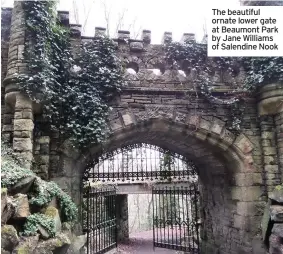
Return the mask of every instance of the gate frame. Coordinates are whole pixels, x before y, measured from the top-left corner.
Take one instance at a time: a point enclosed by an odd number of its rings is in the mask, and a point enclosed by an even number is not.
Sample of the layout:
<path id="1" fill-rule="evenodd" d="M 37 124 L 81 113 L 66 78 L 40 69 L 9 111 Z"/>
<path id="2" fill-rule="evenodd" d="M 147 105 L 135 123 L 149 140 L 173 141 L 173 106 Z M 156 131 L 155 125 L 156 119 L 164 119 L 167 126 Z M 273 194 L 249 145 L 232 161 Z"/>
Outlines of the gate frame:
<path id="1" fill-rule="evenodd" d="M 188 183 L 181 186 L 177 186 L 173 183 L 161 184 L 152 185 L 153 220 L 153 249 L 156 247 L 169 249 L 182 251 L 192 253 L 199 254 L 200 252 L 200 197 L 200 193 L 198 187 L 198 182 L 194 183 Z M 163 205 L 164 203 L 164 196 L 168 197 L 174 196 L 174 201 L 176 201 L 176 195 L 180 203 L 180 196 L 182 200 L 182 204 L 186 206 L 186 220 L 181 221 L 181 217 L 177 218 L 178 217 L 173 218 L 176 219 L 175 224 L 172 220 L 167 220 L 162 223 L 162 219 L 158 218 L 161 212 L 157 212 L 157 205 L 160 204 L 160 197 L 162 196 Z M 173 232 L 174 227 L 177 223 L 177 219 L 179 219 L 179 230 L 185 227 L 188 233 L 193 233 L 192 240 L 192 245 L 189 239 L 189 245 L 180 243 L 181 244 L 177 244 L 177 235 L 179 236 L 179 240 L 182 240 L 183 235 L 186 239 L 186 232 L 184 229 L 184 235 L 181 231 L 179 234 Z M 163 226 L 165 239 L 162 239 L 162 233 L 161 236 L 161 242 L 159 242 L 158 237 L 158 228 L 162 228 L 159 226 Z M 194 203 L 193 209 L 194 208 L 191 220 L 188 217 L 188 207 L 190 203 L 192 209 L 192 203 Z M 165 240 L 170 240 L 169 234 L 171 235 L 171 239 L 173 243 L 164 242 Z M 155 203 L 156 195 L 158 195 L 159 201 Z M 167 224 L 172 227 L 165 230 L 166 225 Z M 188 197 L 192 197 L 194 199 L 188 202 Z M 184 195 L 186 196 L 184 202 Z M 182 209 L 184 213 L 184 206 Z M 168 238 L 166 239 L 166 232 Z M 172 206 L 171 208 L 170 208 L 172 213 Z M 179 217 L 180 215 L 180 209 L 179 211 Z M 174 235 L 176 237 L 174 240 Z M 196 239 L 193 238 L 196 236 Z M 176 243 L 174 243 L 175 239 Z M 163 215 L 164 217 L 164 210 Z"/>
<path id="2" fill-rule="evenodd" d="M 87 203 L 87 210 L 82 212 L 87 214 L 84 217 L 84 213 L 82 217 L 84 227 L 82 232 L 87 233 L 87 243 L 86 241 L 87 254 L 102 254 L 107 252 L 113 249 L 117 248 L 117 218 L 116 214 L 117 196 L 117 191 L 116 186 L 110 185 L 95 186 L 91 186 L 91 183 L 88 183 L 84 188 L 83 199 L 86 199 Z M 94 206 L 96 210 L 99 204 L 97 199 L 100 197 L 111 197 L 110 205 L 113 209 L 112 213 L 109 215 L 107 204 L 103 199 L 102 207 L 106 210 L 99 209 L 99 217 L 96 212 L 94 215 L 89 209 L 93 209 L 91 210 L 94 211 Z M 101 248 L 100 235 L 97 242 L 97 235 L 102 233 L 103 237 L 107 234 L 106 229 L 112 231 L 107 237 L 110 242 L 108 246 L 104 237 L 103 241 L 103 245 Z M 96 219 L 101 218 L 106 219 L 99 223 L 93 224 L 95 219 Z M 92 205 L 88 202 L 91 202 L 93 207 L 89 207 Z M 93 236 L 91 237 L 90 233 L 93 233 Z M 95 242 L 96 246 L 92 246 Z M 115 241 L 111 241 L 112 238 Z"/>

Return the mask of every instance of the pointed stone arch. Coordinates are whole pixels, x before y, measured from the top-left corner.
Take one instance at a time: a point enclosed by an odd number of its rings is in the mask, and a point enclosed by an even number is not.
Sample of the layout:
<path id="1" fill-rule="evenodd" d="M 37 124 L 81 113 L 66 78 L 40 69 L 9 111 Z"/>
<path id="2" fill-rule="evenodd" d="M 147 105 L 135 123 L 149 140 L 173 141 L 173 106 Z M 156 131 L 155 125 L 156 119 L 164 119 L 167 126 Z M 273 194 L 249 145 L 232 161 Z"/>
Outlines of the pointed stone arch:
<path id="1" fill-rule="evenodd" d="M 149 117 L 141 121 L 134 116 L 130 110 L 120 112 L 118 119 L 109 119 L 109 125 L 111 129 L 111 134 L 103 146 L 91 146 L 83 152 L 77 151 L 69 148 L 67 140 L 62 147 L 63 169 L 68 177 L 64 178 L 64 183 L 70 182 L 72 195 L 79 204 L 80 196 L 80 185 L 85 167 L 89 161 L 105 151 L 112 151 L 123 146 L 140 142 L 153 144 L 168 149 L 185 156 L 194 161 L 200 170 L 199 173 L 201 185 L 203 229 L 202 236 L 204 253 L 211 253 L 217 249 L 227 250 L 236 243 L 239 253 L 251 253 L 251 246 L 247 247 L 241 245 L 248 238 L 252 242 L 253 220 L 257 218 L 255 212 L 256 208 L 261 202 L 261 192 L 260 187 L 262 179 L 256 172 L 256 167 L 253 162 L 252 152 L 254 148 L 252 142 L 243 134 L 235 135 L 226 128 L 224 122 L 215 117 L 210 120 L 197 116 L 188 116 L 175 113 L 170 119 Z M 234 234 L 235 238 L 228 237 Z"/>

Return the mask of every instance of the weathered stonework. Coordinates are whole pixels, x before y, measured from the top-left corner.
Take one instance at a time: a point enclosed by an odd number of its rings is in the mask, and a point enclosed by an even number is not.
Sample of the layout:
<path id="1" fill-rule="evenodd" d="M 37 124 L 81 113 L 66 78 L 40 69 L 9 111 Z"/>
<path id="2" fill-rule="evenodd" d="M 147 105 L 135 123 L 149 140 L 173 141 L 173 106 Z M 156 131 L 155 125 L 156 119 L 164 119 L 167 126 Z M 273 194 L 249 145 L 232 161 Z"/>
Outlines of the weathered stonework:
<path id="1" fill-rule="evenodd" d="M 129 230 L 128 211 L 128 196 L 126 195 L 117 195 L 117 204 L 119 204 L 117 211 L 117 217 L 116 215 L 117 221 L 117 230 L 118 234 L 117 237 L 119 241 L 125 241 L 129 239 Z"/>
<path id="2" fill-rule="evenodd" d="M 131 40 L 129 32 L 119 31 L 117 40 L 117 53 L 127 67 L 135 70 L 135 74 L 125 73 L 128 85 L 111 105 L 112 109 L 108 119 L 111 134 L 103 146 L 104 151 L 112 151 L 120 147 L 141 142 L 153 144 L 174 151 L 194 161 L 197 166 L 201 183 L 202 253 L 239 254 L 266 253 L 261 244 L 263 239 L 259 239 L 260 223 L 267 198 L 275 186 L 282 183 L 283 157 L 282 115 L 281 104 L 283 94 L 282 85 L 271 85 L 261 90 L 258 97 L 252 95 L 245 104 L 241 134 L 231 133 L 231 109 L 223 105 L 214 104 L 208 101 L 196 90 L 193 82 L 195 73 L 187 65 L 182 69 L 184 76 L 177 70 L 172 70 L 163 61 L 164 53 L 161 45 L 150 44 L 151 32 L 145 29 L 140 40 Z M 33 168 L 41 177 L 55 181 L 74 198 L 77 203 L 81 203 L 81 183 L 86 164 L 101 152 L 102 146 L 91 146 L 84 152 L 70 146 L 68 140 L 62 142 L 56 133 L 47 133 L 41 130 L 40 134 L 34 134 L 35 116 L 39 118 L 41 111 L 31 101 L 17 91 L 16 73 L 27 73 L 27 64 L 22 54 L 25 37 L 25 27 L 23 23 L 23 12 L 20 1 L 16 1 L 14 9 L 6 9 L 2 11 L 2 31 L 4 43 L 2 43 L 2 74 L 4 74 L 5 105 L 1 115 L 3 120 L 2 130 L 6 140 L 12 143 L 15 151 L 24 158 L 27 167 L 31 167 L 32 161 L 38 166 Z M 81 35 L 81 25 L 69 25 L 69 16 L 67 12 L 58 12 L 59 18 L 65 26 L 70 27 L 72 51 L 75 58 L 80 48 L 80 43 L 92 39 Z M 220 98 L 233 89 L 228 84 L 231 77 L 225 72 L 214 72 L 211 77 L 215 81 L 216 92 Z M 238 84 L 242 84 L 244 77 L 240 67 L 236 79 Z M 172 33 L 164 33 L 164 41 L 172 41 Z M 186 33 L 183 39 L 194 40 L 194 36 Z M 155 74 L 151 69 L 160 69 L 160 75 Z M 103 33 L 104 29 L 96 29 L 96 34 Z M 268 100 L 267 93 L 272 96 L 273 100 Z M 126 238 L 126 229 L 121 237 Z"/>

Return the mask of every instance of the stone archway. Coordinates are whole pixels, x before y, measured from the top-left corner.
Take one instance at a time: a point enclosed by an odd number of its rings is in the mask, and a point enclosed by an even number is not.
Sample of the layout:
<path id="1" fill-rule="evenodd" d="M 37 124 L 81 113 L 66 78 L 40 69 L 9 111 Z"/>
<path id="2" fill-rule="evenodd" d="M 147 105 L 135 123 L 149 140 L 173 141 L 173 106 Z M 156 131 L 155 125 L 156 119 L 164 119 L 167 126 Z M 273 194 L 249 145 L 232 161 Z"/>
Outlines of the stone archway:
<path id="1" fill-rule="evenodd" d="M 215 117 L 211 122 L 201 118 L 189 117 L 186 125 L 173 121 L 169 121 L 162 119 L 151 119 L 138 123 L 124 124 L 123 128 L 114 131 L 102 147 L 90 147 L 84 154 L 68 148 L 68 142 L 65 142 L 63 149 L 63 169 L 68 177 L 53 180 L 60 180 L 70 184 L 72 196 L 79 204 L 80 198 L 80 184 L 85 167 L 88 161 L 104 151 L 112 151 L 122 146 L 142 142 L 156 145 L 170 150 L 180 154 L 195 162 L 199 169 L 199 175 L 202 187 L 201 189 L 203 230 L 202 235 L 202 253 L 253 253 L 251 244 L 259 226 L 257 214 L 257 206 L 261 204 L 261 192 L 260 187 L 262 179 L 253 165 L 253 159 L 251 154 L 253 146 L 249 139 L 244 135 L 235 136 L 225 128 L 224 123 Z"/>

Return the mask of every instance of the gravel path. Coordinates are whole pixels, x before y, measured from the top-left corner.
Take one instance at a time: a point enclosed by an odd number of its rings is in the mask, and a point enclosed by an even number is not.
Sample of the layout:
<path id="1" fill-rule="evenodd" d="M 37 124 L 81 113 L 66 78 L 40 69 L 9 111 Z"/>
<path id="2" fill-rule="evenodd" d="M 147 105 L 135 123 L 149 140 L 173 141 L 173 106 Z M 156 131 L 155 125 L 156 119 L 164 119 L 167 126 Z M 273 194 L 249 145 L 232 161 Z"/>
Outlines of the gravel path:
<path id="1" fill-rule="evenodd" d="M 177 252 L 173 250 L 170 250 L 162 248 L 155 248 L 153 251 L 153 234 L 151 229 L 150 231 L 148 231 L 137 233 L 131 235 L 129 240 L 127 243 L 123 243 L 118 245 L 117 254 L 146 254 L 157 253 L 172 254 L 176 254 Z"/>

